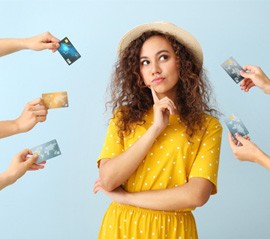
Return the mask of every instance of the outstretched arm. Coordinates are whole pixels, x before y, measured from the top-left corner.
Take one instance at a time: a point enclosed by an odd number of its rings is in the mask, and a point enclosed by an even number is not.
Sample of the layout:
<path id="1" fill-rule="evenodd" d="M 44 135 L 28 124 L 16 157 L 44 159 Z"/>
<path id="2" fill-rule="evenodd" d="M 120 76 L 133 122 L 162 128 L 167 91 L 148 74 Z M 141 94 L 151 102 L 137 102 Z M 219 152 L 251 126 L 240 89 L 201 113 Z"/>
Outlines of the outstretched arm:
<path id="1" fill-rule="evenodd" d="M 256 86 L 260 88 L 264 93 L 269 94 L 270 94 L 270 80 L 260 67 L 249 65 L 247 65 L 243 67 L 243 69 L 248 72 L 241 71 L 240 73 L 244 78 L 240 85 L 242 90 L 248 92 L 251 87 Z"/>
<path id="2" fill-rule="evenodd" d="M 26 104 L 25 108 L 21 114 L 17 119 L 13 120 L 0 121 L 0 138 L 8 137 L 9 136 L 20 133 L 26 132 L 30 130 L 39 122 L 44 122 L 46 119 L 47 113 L 47 109 L 40 98 L 38 98 Z"/>
<path id="3" fill-rule="evenodd" d="M 249 137 L 245 136 L 247 138 L 242 137 L 241 135 L 237 134 L 235 136 L 236 139 L 233 138 L 231 133 L 229 132 L 228 131 L 228 136 L 229 144 L 236 158 L 242 161 L 247 161 L 254 162 L 256 161 L 258 156 L 260 153 L 260 149 L 255 144 L 251 142 Z"/>
<path id="4" fill-rule="evenodd" d="M 236 140 L 233 140 L 231 133 L 228 133 L 229 143 L 230 146 L 236 158 L 242 161 L 246 161 L 255 162 L 266 168 L 270 170 L 270 156 L 269 156 L 262 151 L 259 147 L 248 139 L 243 138 L 243 137 L 238 134 L 236 136 Z"/>
<path id="5" fill-rule="evenodd" d="M 39 51 L 46 49 L 53 50 L 51 51 L 55 52 L 59 46 L 59 40 L 48 32 L 46 32 L 39 35 L 33 37 L 27 38 L 12 38 L 0 39 L 0 56 L 3 56 L 9 54 L 25 49 L 29 49 Z"/>
<path id="6" fill-rule="evenodd" d="M 36 170 L 43 169 L 46 162 L 45 161 L 39 164 L 35 164 L 36 160 L 37 160 L 38 156 L 34 155 L 35 156 L 27 156 L 32 153 L 29 149 L 25 149 L 25 150 L 16 155 L 13 159 L 8 169 L 4 172 L 0 174 L 0 190 L 1 190 L 7 186 L 13 184 L 29 170 Z"/>

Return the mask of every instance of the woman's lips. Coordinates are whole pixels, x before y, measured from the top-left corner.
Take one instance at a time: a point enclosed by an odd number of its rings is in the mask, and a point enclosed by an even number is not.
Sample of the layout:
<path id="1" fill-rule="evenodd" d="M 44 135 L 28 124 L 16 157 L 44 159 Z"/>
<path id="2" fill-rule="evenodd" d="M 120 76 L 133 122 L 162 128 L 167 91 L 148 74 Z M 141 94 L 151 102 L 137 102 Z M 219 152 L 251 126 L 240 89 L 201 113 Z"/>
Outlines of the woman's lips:
<path id="1" fill-rule="evenodd" d="M 163 77 L 159 77 L 157 78 L 156 78 L 153 80 L 152 81 L 153 84 L 159 84 L 164 81 L 165 78 Z"/>

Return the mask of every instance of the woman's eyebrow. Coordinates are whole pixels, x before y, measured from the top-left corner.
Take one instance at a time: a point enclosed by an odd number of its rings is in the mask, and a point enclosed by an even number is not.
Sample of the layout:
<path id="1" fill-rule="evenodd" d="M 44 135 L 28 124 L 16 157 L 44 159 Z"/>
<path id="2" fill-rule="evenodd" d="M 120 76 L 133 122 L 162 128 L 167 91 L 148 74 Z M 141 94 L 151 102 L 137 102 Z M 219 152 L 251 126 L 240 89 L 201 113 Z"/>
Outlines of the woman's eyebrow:
<path id="1" fill-rule="evenodd" d="M 158 55 L 162 53 L 169 53 L 169 51 L 167 50 L 162 50 L 158 51 L 155 55 Z M 140 59 L 146 59 L 149 57 L 145 56 L 141 56 Z"/>
<path id="2" fill-rule="evenodd" d="M 158 55 L 162 53 L 169 53 L 169 51 L 167 50 L 161 50 L 157 52 L 156 55 Z"/>

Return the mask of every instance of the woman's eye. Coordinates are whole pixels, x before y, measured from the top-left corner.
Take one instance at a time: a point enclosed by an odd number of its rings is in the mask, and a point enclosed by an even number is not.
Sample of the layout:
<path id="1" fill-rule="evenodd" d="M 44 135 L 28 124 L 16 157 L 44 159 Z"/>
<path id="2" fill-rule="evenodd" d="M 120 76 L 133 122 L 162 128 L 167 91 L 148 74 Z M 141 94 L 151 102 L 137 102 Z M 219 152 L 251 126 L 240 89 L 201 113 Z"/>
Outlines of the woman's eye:
<path id="1" fill-rule="evenodd" d="M 149 61 L 147 60 L 143 60 L 142 62 L 141 60 L 141 65 L 148 65 L 149 63 Z"/>
<path id="2" fill-rule="evenodd" d="M 161 55 L 160 58 L 160 60 L 167 60 L 168 58 L 168 56 L 166 55 Z"/>

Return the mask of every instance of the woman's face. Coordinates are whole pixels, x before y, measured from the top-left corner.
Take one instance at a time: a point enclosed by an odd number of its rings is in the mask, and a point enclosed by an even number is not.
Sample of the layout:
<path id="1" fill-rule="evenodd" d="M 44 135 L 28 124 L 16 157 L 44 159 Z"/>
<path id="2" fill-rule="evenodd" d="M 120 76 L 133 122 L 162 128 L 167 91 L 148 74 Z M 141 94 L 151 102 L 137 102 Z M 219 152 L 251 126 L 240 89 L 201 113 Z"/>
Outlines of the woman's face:
<path id="1" fill-rule="evenodd" d="M 140 72 L 144 82 L 147 87 L 152 86 L 160 99 L 166 96 L 174 100 L 176 96 L 176 85 L 179 79 L 178 74 L 178 65 L 175 53 L 169 41 L 161 36 L 152 36 L 143 43 L 140 53 Z"/>

